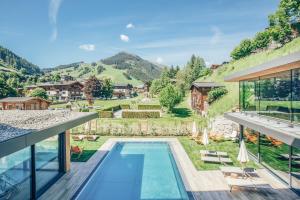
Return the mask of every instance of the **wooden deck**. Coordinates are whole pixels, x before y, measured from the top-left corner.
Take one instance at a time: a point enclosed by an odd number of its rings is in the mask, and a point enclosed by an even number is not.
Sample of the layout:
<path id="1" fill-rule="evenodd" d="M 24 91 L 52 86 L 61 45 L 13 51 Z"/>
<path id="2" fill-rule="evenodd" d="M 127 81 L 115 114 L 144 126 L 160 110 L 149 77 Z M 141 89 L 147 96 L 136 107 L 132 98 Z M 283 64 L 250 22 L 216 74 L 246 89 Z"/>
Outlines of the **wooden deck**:
<path id="1" fill-rule="evenodd" d="M 270 184 L 270 188 L 258 189 L 257 190 L 253 189 L 250 190 L 242 189 L 230 191 L 221 171 L 217 170 L 207 171 L 197 171 L 179 141 L 175 138 L 111 138 L 98 150 L 88 162 L 84 163 L 72 163 L 70 172 L 66 174 L 39 199 L 48 200 L 52 200 L 71 199 L 76 193 L 80 187 L 92 172 L 99 162 L 117 141 L 165 141 L 169 143 L 187 191 L 197 200 L 271 200 L 299 200 L 300 197 L 290 190 L 283 184 L 263 169 L 258 169 L 258 175 Z"/>

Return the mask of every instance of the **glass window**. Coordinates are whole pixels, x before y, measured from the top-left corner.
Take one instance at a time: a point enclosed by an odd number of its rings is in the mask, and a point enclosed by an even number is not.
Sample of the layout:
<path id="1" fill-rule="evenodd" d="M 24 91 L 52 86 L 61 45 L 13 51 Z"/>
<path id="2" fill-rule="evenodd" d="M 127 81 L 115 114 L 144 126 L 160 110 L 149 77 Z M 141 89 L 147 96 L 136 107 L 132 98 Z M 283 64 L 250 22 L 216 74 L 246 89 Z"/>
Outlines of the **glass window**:
<path id="1" fill-rule="evenodd" d="M 247 81 L 243 81 L 241 85 L 242 94 L 240 97 L 242 111 L 255 111 L 259 108 L 257 108 L 258 104 L 257 94 L 258 90 L 258 81 L 256 80 L 251 80 Z"/>
<path id="2" fill-rule="evenodd" d="M 31 154 L 30 147 L 24 149 L 4 157 L 0 158 L 0 199 L 10 199 L 23 200 L 30 199 L 31 183 Z"/>
<path id="3" fill-rule="evenodd" d="M 292 95 L 293 115 L 293 120 L 298 123 L 300 122 L 300 69 L 296 69 L 292 71 L 293 77 L 293 81 L 292 86 L 293 84 L 292 93 L 293 91 Z"/>
<path id="4" fill-rule="evenodd" d="M 273 172 L 274 173 L 288 183 L 289 183 L 289 146 L 281 141 L 266 135 L 261 134 L 260 137 L 260 147 L 261 163 L 272 170 Z"/>
<path id="5" fill-rule="evenodd" d="M 258 158 L 258 148 L 259 132 L 253 130 L 248 128 L 245 128 L 243 134 L 243 136 L 247 150 L 254 156 L 257 158 Z"/>
<path id="6" fill-rule="evenodd" d="M 300 191 L 300 149 L 295 147 L 292 147 L 292 161 L 291 176 L 292 174 L 291 180 L 291 184 L 293 188 Z"/>
<path id="7" fill-rule="evenodd" d="M 270 75 L 265 77 L 261 77 L 260 84 L 260 114 L 265 115 L 272 117 L 288 120 L 291 120 L 291 72 L 289 71 L 279 73 Z"/>
<path id="8" fill-rule="evenodd" d="M 60 172 L 59 167 L 60 169 L 59 160 L 59 138 L 58 136 L 54 136 L 52 137 L 47 139 L 40 142 L 35 145 L 36 169 L 36 188 L 38 192 L 42 190 L 44 186 L 45 186 L 51 181 L 58 176 Z"/>

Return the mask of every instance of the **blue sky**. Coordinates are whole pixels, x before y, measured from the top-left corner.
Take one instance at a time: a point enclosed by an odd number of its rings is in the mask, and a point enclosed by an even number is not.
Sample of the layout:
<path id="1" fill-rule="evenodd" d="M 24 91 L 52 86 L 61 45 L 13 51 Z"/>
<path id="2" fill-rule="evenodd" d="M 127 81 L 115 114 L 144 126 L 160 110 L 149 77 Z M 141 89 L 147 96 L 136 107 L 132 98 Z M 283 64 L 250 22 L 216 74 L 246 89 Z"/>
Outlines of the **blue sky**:
<path id="1" fill-rule="evenodd" d="M 1 0 L 0 31 L 0 45 L 4 46 L 41 67 L 52 67 L 57 65 L 80 61 L 91 62 L 113 55 L 121 51 L 125 51 L 136 54 L 146 59 L 168 65 L 184 65 L 193 53 L 204 58 L 207 63 L 220 63 L 229 59 L 230 52 L 242 39 L 253 37 L 255 33 L 264 29 L 268 23 L 267 16 L 276 10 L 279 0 L 155 0 L 148 1 L 144 0 L 30 0 L 23 1 L 16 0 Z"/>

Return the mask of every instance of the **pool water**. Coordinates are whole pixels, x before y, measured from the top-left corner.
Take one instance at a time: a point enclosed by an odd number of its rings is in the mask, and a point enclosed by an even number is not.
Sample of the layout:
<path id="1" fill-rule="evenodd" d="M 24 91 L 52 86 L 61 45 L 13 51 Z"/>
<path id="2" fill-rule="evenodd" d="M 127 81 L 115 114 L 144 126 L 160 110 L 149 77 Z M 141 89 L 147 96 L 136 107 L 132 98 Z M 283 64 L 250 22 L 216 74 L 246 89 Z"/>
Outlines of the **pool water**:
<path id="1" fill-rule="evenodd" d="M 79 193 L 76 199 L 118 200 L 183 200 L 188 199 L 188 197 L 175 162 L 168 144 L 163 142 L 123 142 L 121 143 L 117 143 L 100 164 L 82 189 Z"/>

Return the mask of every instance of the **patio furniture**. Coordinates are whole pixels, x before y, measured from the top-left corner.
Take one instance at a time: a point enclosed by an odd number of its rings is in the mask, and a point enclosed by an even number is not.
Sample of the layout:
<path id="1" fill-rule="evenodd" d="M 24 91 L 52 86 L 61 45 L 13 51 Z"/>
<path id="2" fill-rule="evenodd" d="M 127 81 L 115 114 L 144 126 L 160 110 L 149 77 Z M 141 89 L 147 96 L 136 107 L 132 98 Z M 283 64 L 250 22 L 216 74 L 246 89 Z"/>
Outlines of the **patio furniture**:
<path id="1" fill-rule="evenodd" d="M 70 150 L 71 156 L 72 158 L 72 155 L 77 155 L 77 158 L 74 159 L 79 159 L 81 156 L 83 152 L 84 148 L 80 148 L 79 146 L 71 146 Z"/>
<path id="2" fill-rule="evenodd" d="M 206 150 L 200 150 L 200 154 L 205 156 L 209 156 L 211 157 L 215 156 L 224 157 L 228 157 L 228 156 L 227 152 L 216 151 Z"/>
<path id="3" fill-rule="evenodd" d="M 72 139 L 75 141 L 83 141 L 84 137 L 84 135 L 72 135 Z"/>
<path id="4" fill-rule="evenodd" d="M 258 188 L 270 188 L 270 185 L 266 182 L 260 178 L 252 178 L 254 179 L 246 178 L 239 178 L 225 177 L 225 179 L 227 183 L 230 188 L 230 192 L 232 191 L 233 187 L 238 187 L 253 188 L 257 189 Z"/>
<path id="5" fill-rule="evenodd" d="M 97 141 L 99 137 L 96 135 L 87 135 L 86 138 L 88 141 Z"/>
<path id="6" fill-rule="evenodd" d="M 253 168 L 246 168 L 242 169 L 239 167 L 222 166 L 221 165 L 220 169 L 222 173 L 223 173 L 225 177 L 228 176 L 233 175 L 231 174 L 236 174 L 237 176 L 246 177 L 244 176 L 251 177 L 258 177 L 258 176 L 255 169 Z"/>
<path id="7" fill-rule="evenodd" d="M 201 160 L 204 162 L 215 163 L 220 163 L 229 164 L 233 163 L 231 159 L 229 158 L 219 157 L 205 156 L 201 156 Z"/>

